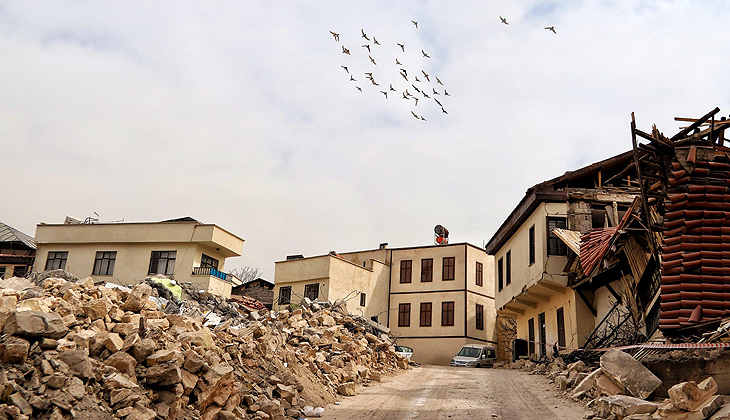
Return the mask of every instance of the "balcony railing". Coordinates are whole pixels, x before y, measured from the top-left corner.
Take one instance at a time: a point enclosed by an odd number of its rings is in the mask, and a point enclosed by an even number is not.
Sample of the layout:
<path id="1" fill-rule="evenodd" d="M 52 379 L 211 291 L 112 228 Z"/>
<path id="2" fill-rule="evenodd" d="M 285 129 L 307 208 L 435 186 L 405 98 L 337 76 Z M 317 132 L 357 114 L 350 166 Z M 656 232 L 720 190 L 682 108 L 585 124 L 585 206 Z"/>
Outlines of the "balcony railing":
<path id="1" fill-rule="evenodd" d="M 194 267 L 192 275 L 207 275 L 215 277 L 223 280 L 229 282 L 233 282 L 234 276 L 228 273 L 223 272 L 215 268 L 211 267 Z"/>

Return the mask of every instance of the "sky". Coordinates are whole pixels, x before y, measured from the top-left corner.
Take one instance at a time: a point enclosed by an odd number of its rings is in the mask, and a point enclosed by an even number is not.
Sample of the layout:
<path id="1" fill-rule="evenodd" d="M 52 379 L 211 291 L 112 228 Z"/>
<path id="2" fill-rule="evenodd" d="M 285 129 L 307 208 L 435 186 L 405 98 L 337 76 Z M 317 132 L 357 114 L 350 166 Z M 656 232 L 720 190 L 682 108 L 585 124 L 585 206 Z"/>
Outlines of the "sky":
<path id="1" fill-rule="evenodd" d="M 33 236 L 37 223 L 62 223 L 67 214 L 82 219 L 98 213 L 101 221 L 156 221 L 186 216 L 219 226 L 245 239 L 242 257 L 227 260 L 226 270 L 251 265 L 273 280 L 275 263 L 292 254 L 316 255 L 376 248 L 383 241 L 394 247 L 432 244 L 435 224 L 449 228 L 451 242 L 468 242 L 482 247 L 532 185 L 631 149 L 630 114 L 635 111 L 638 128 L 648 132 L 654 123 L 668 136 L 679 130 L 674 116 L 699 117 L 717 106 L 723 115 L 730 113 L 730 47 L 725 41 L 728 7 L 721 1 L 288 1 L 151 2 L 147 1 L 0 1 L 0 156 L 4 164 L 0 221 Z M 403 99 L 405 88 L 413 95 L 412 83 L 431 96 Z M 379 87 L 364 78 L 371 71 Z M 372 64 L 363 43 L 371 45 Z M 406 68 L 408 83 L 398 72 Z M 341 34 L 338 43 L 328 31 Z M 554 25 L 557 35 L 544 29 Z"/>

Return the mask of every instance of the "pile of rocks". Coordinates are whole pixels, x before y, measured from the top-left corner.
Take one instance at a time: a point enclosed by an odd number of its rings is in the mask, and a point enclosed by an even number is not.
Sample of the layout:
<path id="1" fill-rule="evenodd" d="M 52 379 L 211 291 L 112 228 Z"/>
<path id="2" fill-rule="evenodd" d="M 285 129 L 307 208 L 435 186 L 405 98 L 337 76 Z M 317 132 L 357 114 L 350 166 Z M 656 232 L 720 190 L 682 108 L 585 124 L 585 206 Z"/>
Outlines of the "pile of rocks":
<path id="1" fill-rule="evenodd" d="M 582 360 L 566 365 L 561 358 L 556 358 L 552 362 L 537 364 L 529 360 L 521 360 L 512 364 L 513 368 L 526 370 L 538 374 L 545 374 L 558 385 L 559 389 L 572 398 L 585 401 L 592 410 L 585 418 L 602 419 L 620 419 L 645 420 L 658 419 L 691 420 L 697 419 L 730 420 L 730 398 L 717 394 L 717 385 L 711 376 L 698 383 L 693 381 L 678 383 L 668 390 L 669 398 L 662 400 L 647 400 L 662 383 L 653 373 L 630 355 L 619 350 L 612 350 L 603 354 L 600 359 L 600 366 L 591 371 Z"/>
<path id="2" fill-rule="evenodd" d="M 165 314 L 150 298 L 153 289 L 145 283 L 134 286 L 130 291 L 98 286 L 89 278 L 77 282 L 47 277 L 37 291 L 0 290 L 0 419 L 173 419 L 297 418 L 335 400 L 336 394 L 353 395 L 356 384 L 379 380 L 383 374 L 408 367 L 407 361 L 396 354 L 388 336 L 376 337 L 358 319 L 336 307 L 306 302 L 294 311 L 252 312 L 246 316 L 230 317 L 212 329 L 205 327 L 202 315 Z"/>

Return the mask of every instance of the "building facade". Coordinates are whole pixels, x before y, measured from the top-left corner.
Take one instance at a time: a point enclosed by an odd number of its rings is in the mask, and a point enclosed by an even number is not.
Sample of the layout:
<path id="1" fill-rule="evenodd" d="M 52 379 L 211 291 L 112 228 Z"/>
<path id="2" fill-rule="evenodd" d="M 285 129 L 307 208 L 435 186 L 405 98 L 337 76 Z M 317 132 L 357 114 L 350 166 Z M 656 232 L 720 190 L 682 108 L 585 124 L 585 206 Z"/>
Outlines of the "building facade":
<path id="1" fill-rule="evenodd" d="M 0 279 L 16 276 L 21 277 L 25 276 L 32 268 L 36 252 L 36 246 L 34 238 L 7 225 L 0 222 Z"/>
<path id="2" fill-rule="evenodd" d="M 466 343 L 495 343 L 495 321 L 493 259 L 480 248 L 464 243 L 454 244 L 390 249 L 383 244 L 379 249 L 305 258 L 291 258 L 277 263 L 275 272 L 274 309 L 279 309 L 304 297 L 333 301 L 344 298 L 349 312 L 359 314 L 387 326 L 398 343 L 414 349 L 413 360 L 422 363 L 446 365 L 458 350 Z"/>
<path id="3" fill-rule="evenodd" d="M 630 170 L 633 155 L 628 152 L 588 166 L 533 186 L 501 226 L 486 246 L 486 252 L 495 257 L 495 297 L 497 316 L 515 319 L 516 323 L 515 337 L 527 342 L 526 353 L 534 357 L 553 356 L 553 347 L 577 348 L 582 347 L 595 328 L 599 310 L 608 305 L 609 293 L 583 288 L 575 288 L 569 265 L 577 256 L 581 233 L 595 228 L 616 226 L 636 197 L 638 186 L 631 184 L 631 177 L 636 178 Z M 509 354 L 512 349 L 503 349 L 502 355 Z M 565 233 L 562 237 L 555 233 L 556 229 Z"/>
<path id="4" fill-rule="evenodd" d="M 132 223 L 58 224 L 39 224 L 36 229 L 37 253 L 34 270 L 64 269 L 78 277 L 91 276 L 95 279 L 122 284 L 135 284 L 150 276 L 161 274 L 183 282 L 189 282 L 199 285 L 200 289 L 226 297 L 230 297 L 233 279 L 230 274 L 224 272 L 225 258 L 241 256 L 244 240 L 213 224 L 204 224 L 190 218 L 159 222 Z"/>

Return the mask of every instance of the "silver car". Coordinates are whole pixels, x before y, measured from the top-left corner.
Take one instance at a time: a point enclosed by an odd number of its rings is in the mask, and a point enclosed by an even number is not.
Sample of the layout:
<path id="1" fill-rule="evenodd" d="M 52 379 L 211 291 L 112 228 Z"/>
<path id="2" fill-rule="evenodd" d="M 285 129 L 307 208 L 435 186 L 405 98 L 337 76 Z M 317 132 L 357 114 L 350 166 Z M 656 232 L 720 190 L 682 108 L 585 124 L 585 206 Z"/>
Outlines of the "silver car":
<path id="1" fill-rule="evenodd" d="M 450 366 L 455 367 L 492 367 L 496 359 L 496 351 L 494 347 L 490 345 L 473 344 L 469 344 L 462 347 L 455 357 L 451 361 Z"/>

